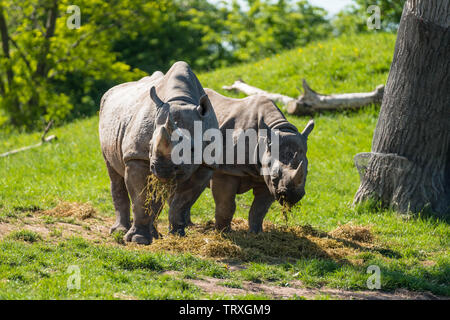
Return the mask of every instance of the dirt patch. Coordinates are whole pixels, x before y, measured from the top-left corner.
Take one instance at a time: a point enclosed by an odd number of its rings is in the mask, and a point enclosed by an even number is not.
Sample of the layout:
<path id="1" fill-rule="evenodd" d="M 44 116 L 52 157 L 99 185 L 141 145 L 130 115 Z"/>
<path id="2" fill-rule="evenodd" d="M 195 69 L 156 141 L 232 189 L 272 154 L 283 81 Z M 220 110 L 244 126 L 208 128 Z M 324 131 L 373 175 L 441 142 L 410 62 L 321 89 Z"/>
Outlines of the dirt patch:
<path id="1" fill-rule="evenodd" d="M 119 292 L 121 293 L 114 293 L 113 296 L 115 299 L 124 300 L 138 300 L 138 298 L 134 296 L 128 295 L 124 292 Z"/>
<path id="2" fill-rule="evenodd" d="M 108 226 L 113 224 L 114 218 L 96 217 L 89 204 L 84 205 L 71 203 L 70 205 L 62 205 L 50 210 L 36 212 L 33 216 L 26 216 L 19 219 L 11 219 L 0 223 L 0 238 L 3 238 L 10 233 L 17 230 L 27 230 L 35 232 L 44 238 L 44 240 L 56 243 L 62 239 L 73 237 L 82 237 L 97 243 L 107 243 L 113 241 L 108 232 Z M 47 217 L 52 220 L 47 220 Z"/>
<path id="3" fill-rule="evenodd" d="M 342 226 L 329 233 L 319 231 L 308 225 L 302 226 L 285 227 L 276 225 L 270 222 L 264 222 L 264 232 L 256 235 L 249 233 L 247 221 L 243 219 L 234 219 L 232 223 L 233 231 L 224 233 L 215 230 L 213 221 L 200 224 L 188 228 L 186 238 L 167 234 L 168 224 L 167 220 L 160 221 L 160 229 L 163 233 L 161 239 L 154 239 L 152 244 L 148 246 L 135 246 L 140 250 L 147 250 L 155 252 L 182 253 L 189 253 L 201 257 L 238 265 L 251 261 L 275 263 L 282 262 L 289 262 L 304 258 L 317 258 L 330 259 L 343 263 L 360 264 L 364 262 L 356 256 L 366 251 L 387 252 L 385 248 L 380 250 L 369 230 L 362 227 Z M 86 204 L 61 202 L 55 209 L 37 212 L 31 217 L 24 217 L 4 223 L 0 223 L 0 237 L 14 230 L 21 229 L 31 230 L 40 234 L 47 240 L 54 242 L 64 238 L 75 236 L 83 237 L 98 243 L 119 245 L 115 239 L 109 235 L 109 228 L 114 222 L 114 217 L 103 217 L 98 215 L 91 205 Z M 134 249 L 135 245 L 127 244 L 126 248 Z"/>
<path id="4" fill-rule="evenodd" d="M 208 277 L 201 279 L 189 279 L 185 280 L 195 285 L 207 293 L 212 294 L 222 294 L 232 297 L 238 295 L 256 294 L 269 296 L 275 299 L 288 299 L 296 296 L 308 299 L 315 299 L 321 296 L 328 296 L 332 299 L 363 300 L 447 300 L 449 298 L 437 296 L 427 292 L 414 292 L 406 290 L 397 290 L 393 292 L 369 291 L 350 291 L 327 288 L 306 288 L 298 281 L 294 281 L 287 287 L 270 285 L 263 283 L 256 283 L 248 281 L 242 281 L 242 288 L 231 288 L 223 285 L 225 280 Z"/>
<path id="5" fill-rule="evenodd" d="M 18 229 L 17 226 L 14 225 L 9 223 L 1 222 L 0 223 L 0 239 L 4 237 L 6 235 L 13 231 Z"/>
<path id="6" fill-rule="evenodd" d="M 264 233 L 256 235 L 248 233 L 247 220 L 235 219 L 232 224 L 233 232 L 221 233 L 214 230 L 214 223 L 211 221 L 188 228 L 186 237 L 171 236 L 167 234 L 167 221 L 161 221 L 161 230 L 166 231 L 162 239 L 156 240 L 149 246 L 126 245 L 124 249 L 159 251 L 176 253 L 188 252 L 198 256 L 226 262 L 231 272 L 245 269 L 244 261 L 284 261 L 306 257 L 320 257 L 349 262 L 348 258 L 364 251 L 383 251 L 378 248 L 370 229 L 358 226 L 347 225 L 341 226 L 329 233 L 320 231 L 310 226 L 281 227 L 268 222 L 264 223 Z M 75 236 L 83 237 L 95 243 L 119 246 L 108 233 L 109 228 L 114 222 L 114 217 L 103 217 L 90 210 L 91 205 L 72 204 L 61 205 L 51 210 L 37 212 L 33 215 L 0 223 L 0 238 L 16 230 L 28 230 L 36 232 L 46 241 L 57 243 L 63 239 Z M 278 299 L 291 298 L 295 296 L 315 299 L 325 295 L 333 299 L 449 299 L 424 292 L 413 292 L 401 289 L 394 292 L 366 291 L 349 291 L 327 288 L 305 288 L 300 281 L 292 279 L 287 286 L 278 286 L 267 283 L 256 283 L 249 281 L 241 281 L 238 288 L 225 286 L 227 280 L 206 277 L 202 279 L 183 279 L 211 294 L 218 293 L 230 296 L 253 294 L 262 294 Z M 120 292 L 113 296 L 118 299 L 136 299 Z M 51 221 L 46 221 L 45 214 L 55 218 Z M 170 272 L 170 276 L 179 277 L 180 273 Z M 424 261 L 425 265 L 433 261 Z"/>
<path id="7" fill-rule="evenodd" d="M 160 221 L 159 231 L 162 232 L 162 237 L 154 240 L 150 246 L 138 246 L 139 250 L 148 250 L 156 252 L 181 253 L 189 253 L 204 258 L 209 258 L 229 263 L 235 261 L 239 263 L 252 261 L 276 263 L 281 261 L 288 262 L 303 258 L 317 258 L 332 259 L 336 261 L 355 264 L 362 262 L 354 256 L 367 251 L 380 251 L 373 237 L 368 228 L 344 225 L 329 233 L 320 231 L 308 225 L 288 227 L 276 225 L 268 221 L 264 221 L 264 232 L 256 235 L 249 233 L 247 220 L 241 219 L 233 219 L 232 224 L 233 231 L 224 234 L 215 230 L 213 221 L 199 224 L 187 229 L 186 237 L 173 236 L 168 234 L 168 224 L 167 220 Z M 0 223 L 0 237 L 16 229 L 26 229 L 36 232 L 53 241 L 73 236 L 79 236 L 97 242 L 119 245 L 109 234 L 109 228 L 114 222 L 114 217 L 101 217 L 89 203 L 61 202 L 54 209 L 37 211 L 30 217 L 23 217 L 17 220 L 11 220 L 5 223 Z M 133 244 L 126 247 L 134 248 Z"/>

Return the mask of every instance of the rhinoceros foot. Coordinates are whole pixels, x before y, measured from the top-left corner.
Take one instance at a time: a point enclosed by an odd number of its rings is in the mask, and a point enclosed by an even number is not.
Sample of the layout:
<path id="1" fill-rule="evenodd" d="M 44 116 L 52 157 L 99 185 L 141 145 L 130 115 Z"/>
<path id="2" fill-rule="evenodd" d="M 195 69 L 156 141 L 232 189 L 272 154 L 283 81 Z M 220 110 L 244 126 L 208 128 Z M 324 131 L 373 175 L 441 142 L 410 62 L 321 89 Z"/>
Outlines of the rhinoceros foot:
<path id="1" fill-rule="evenodd" d="M 151 235 L 148 226 L 147 228 L 132 226 L 130 230 L 128 231 L 124 237 L 124 241 L 129 242 L 133 242 L 139 244 L 145 245 L 149 245 L 152 241 L 152 237 Z"/>
<path id="2" fill-rule="evenodd" d="M 190 220 L 186 223 L 186 227 L 194 227 L 197 225 L 195 224 Z"/>
<path id="3" fill-rule="evenodd" d="M 263 232 L 263 228 L 261 223 L 260 225 L 251 225 L 249 228 L 249 232 L 255 234 L 261 233 Z"/>
<path id="4" fill-rule="evenodd" d="M 184 236 L 186 235 L 184 227 L 179 227 L 177 228 L 170 228 L 169 230 L 170 234 L 176 235 L 179 236 Z"/>
<path id="5" fill-rule="evenodd" d="M 229 222 L 221 223 L 217 223 L 216 221 L 215 228 L 216 230 L 220 232 L 228 233 L 232 231 L 231 223 Z"/>
<path id="6" fill-rule="evenodd" d="M 163 238 L 163 235 L 158 231 L 156 227 L 152 225 L 150 228 L 150 233 L 153 239 L 158 239 Z"/>
<path id="7" fill-rule="evenodd" d="M 130 226 L 129 224 L 125 224 L 118 222 L 117 222 L 110 228 L 109 233 L 112 234 L 118 232 L 120 232 L 127 233 L 130 228 Z"/>

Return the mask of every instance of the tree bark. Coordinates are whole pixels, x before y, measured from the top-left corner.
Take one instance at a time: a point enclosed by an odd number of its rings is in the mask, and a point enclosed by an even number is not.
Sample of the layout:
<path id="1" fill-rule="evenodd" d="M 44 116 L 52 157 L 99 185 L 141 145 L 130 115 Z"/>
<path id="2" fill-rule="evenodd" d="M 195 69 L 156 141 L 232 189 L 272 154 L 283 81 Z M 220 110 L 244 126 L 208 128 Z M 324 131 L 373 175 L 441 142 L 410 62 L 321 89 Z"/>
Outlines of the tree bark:
<path id="1" fill-rule="evenodd" d="M 4 56 L 9 60 L 10 60 L 9 40 L 8 29 L 4 15 L 3 10 L 3 8 L 0 4 L 0 32 L 2 43 L 2 48 Z M 8 86 L 12 87 L 13 77 L 13 72 L 12 67 L 10 63 L 10 61 L 8 61 L 7 69 L 6 72 L 8 84 Z"/>
<path id="2" fill-rule="evenodd" d="M 4 97 L 9 96 L 12 107 L 16 109 L 16 112 L 21 113 L 21 105 L 19 100 L 17 96 L 10 93 L 14 91 L 14 73 L 11 61 L 9 42 L 9 32 L 2 5 L 0 3 L 0 32 L 2 43 L 2 47 L 3 53 L 7 61 L 6 64 L 6 75 L 7 81 L 5 85 L 0 78 L 0 92 Z M 11 118 L 10 120 L 13 125 L 16 125 L 17 123 L 15 118 Z"/>
<path id="3" fill-rule="evenodd" d="M 357 155 L 355 162 L 361 169 L 361 184 L 355 196 L 355 203 L 372 198 L 380 202 L 386 207 L 391 207 L 400 212 L 418 212 L 427 208 L 440 215 L 448 215 L 450 210 L 450 33 L 448 16 L 450 16 L 450 1 L 434 0 L 408 0 L 405 5 L 398 32 L 394 56 L 385 91 L 378 121 L 373 138 L 371 153 Z M 362 159 L 366 159 L 366 164 L 358 163 Z"/>

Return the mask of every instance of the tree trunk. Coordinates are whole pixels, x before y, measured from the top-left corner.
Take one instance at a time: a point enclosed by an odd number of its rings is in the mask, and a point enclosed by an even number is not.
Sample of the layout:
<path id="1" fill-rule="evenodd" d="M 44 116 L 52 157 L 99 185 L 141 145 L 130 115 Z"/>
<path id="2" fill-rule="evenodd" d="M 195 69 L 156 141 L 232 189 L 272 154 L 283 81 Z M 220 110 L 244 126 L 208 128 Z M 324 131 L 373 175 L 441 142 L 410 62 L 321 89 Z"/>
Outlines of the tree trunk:
<path id="1" fill-rule="evenodd" d="M 12 84 L 14 75 L 13 76 L 13 71 L 10 60 L 9 39 L 8 29 L 5 18 L 3 12 L 3 8 L 0 4 L 0 34 L 1 36 L 3 53 L 5 57 L 8 61 L 7 62 L 7 68 L 6 72 L 8 84 L 11 88 Z M 3 94 L 5 93 L 4 91 Z"/>
<path id="2" fill-rule="evenodd" d="M 51 39 L 54 35 L 56 26 L 56 22 L 58 14 L 58 1 L 54 0 L 51 6 L 48 11 L 48 14 L 46 26 L 46 32 L 44 38 L 43 46 L 41 50 L 36 69 L 36 76 L 46 78 L 48 73 L 48 58 L 47 56 L 50 50 Z"/>
<path id="3" fill-rule="evenodd" d="M 9 97 L 10 99 L 11 109 L 15 109 L 14 112 L 21 113 L 21 107 L 20 102 L 17 96 L 13 94 L 14 90 L 14 73 L 11 60 L 9 44 L 9 33 L 7 24 L 4 13 L 4 8 L 0 3 L 0 32 L 2 43 L 2 48 L 5 59 L 6 69 L 6 75 L 7 81 L 5 85 L 0 78 L 0 92 L 4 98 Z M 9 119 L 12 125 L 17 125 L 17 119 L 13 117 Z"/>
<path id="4" fill-rule="evenodd" d="M 400 23 L 394 56 L 385 91 L 378 121 L 373 138 L 371 153 L 357 156 L 355 160 L 358 167 L 364 167 L 361 177 L 361 184 L 355 196 L 355 203 L 371 198 L 381 202 L 384 206 L 393 208 L 401 212 L 417 212 L 427 208 L 440 215 L 448 215 L 450 210 L 450 30 L 448 16 L 450 16 L 450 1 L 434 0 L 408 0 L 405 5 Z M 367 159 L 367 165 L 359 164 L 360 159 Z"/>

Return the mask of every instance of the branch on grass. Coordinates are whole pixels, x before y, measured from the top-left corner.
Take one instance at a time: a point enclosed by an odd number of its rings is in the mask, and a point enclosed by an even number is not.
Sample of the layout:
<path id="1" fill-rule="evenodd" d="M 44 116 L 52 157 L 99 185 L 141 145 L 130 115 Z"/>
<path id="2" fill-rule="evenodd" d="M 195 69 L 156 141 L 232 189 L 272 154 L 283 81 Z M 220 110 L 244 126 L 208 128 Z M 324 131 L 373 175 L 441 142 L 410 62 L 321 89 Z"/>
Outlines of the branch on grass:
<path id="1" fill-rule="evenodd" d="M 14 154 L 34 148 L 42 146 L 45 143 L 53 141 L 51 140 L 55 140 L 58 138 L 54 135 L 52 135 L 48 137 L 46 137 L 47 134 L 53 124 L 53 120 L 51 120 L 47 125 L 41 138 L 41 140 L 39 143 L 29 146 L 24 147 L 17 149 L 1 154 L 0 153 L 0 157 L 6 157 L 11 155 Z"/>
<path id="2" fill-rule="evenodd" d="M 225 90 L 230 91 L 234 90 L 243 93 L 247 95 L 261 95 L 266 97 L 275 102 L 287 105 L 291 102 L 295 100 L 294 98 L 287 96 L 275 93 L 270 93 L 258 88 L 251 86 L 247 84 L 241 80 L 237 80 L 233 85 L 229 86 L 223 86 L 222 88 Z"/>
<path id="3" fill-rule="evenodd" d="M 378 86 L 374 91 L 365 93 L 353 93 L 341 94 L 325 95 L 318 93 L 311 89 L 305 80 L 303 80 L 303 94 L 298 98 L 294 98 L 276 93 L 271 93 L 255 87 L 251 86 L 240 80 L 238 80 L 231 86 L 224 86 L 223 89 L 228 91 L 235 90 L 248 95 L 260 95 L 265 96 L 274 102 L 283 104 L 287 106 L 287 111 L 289 114 L 302 115 L 310 115 L 320 111 L 352 109 L 357 109 L 372 104 L 381 103 L 384 92 L 384 86 L 382 85 Z"/>

